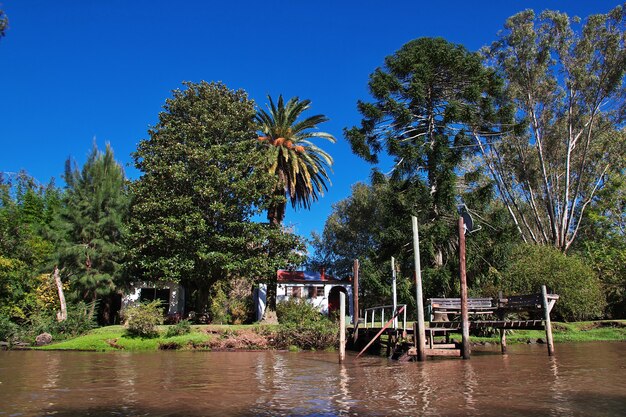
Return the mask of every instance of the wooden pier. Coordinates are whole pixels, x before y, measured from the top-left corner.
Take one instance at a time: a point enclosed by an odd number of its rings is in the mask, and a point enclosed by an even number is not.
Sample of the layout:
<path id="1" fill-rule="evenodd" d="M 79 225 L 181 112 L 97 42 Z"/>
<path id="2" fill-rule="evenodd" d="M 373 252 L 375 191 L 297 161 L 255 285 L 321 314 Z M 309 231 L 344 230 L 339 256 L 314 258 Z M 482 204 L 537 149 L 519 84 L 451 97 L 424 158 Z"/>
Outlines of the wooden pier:
<path id="1" fill-rule="evenodd" d="M 553 345 L 550 318 L 550 313 L 559 296 L 555 294 L 548 294 L 544 285 L 540 294 L 492 298 L 467 298 L 468 330 L 487 329 L 499 330 L 502 354 L 506 352 L 506 329 L 532 330 L 545 330 L 549 356 L 553 354 L 554 349 Z M 353 349 L 360 350 L 359 356 L 369 349 L 377 349 L 386 348 L 388 356 L 400 357 L 405 356 L 416 357 L 419 352 L 415 335 L 418 331 L 416 322 L 413 327 L 407 328 L 405 308 L 403 304 L 395 313 L 391 311 L 385 316 L 385 310 L 393 306 L 383 306 L 366 309 L 364 320 L 357 323 L 358 333 L 352 330 Z M 462 344 L 450 343 L 449 333 L 462 331 L 461 298 L 433 298 L 426 301 L 430 319 L 428 326 L 424 328 L 426 339 L 424 351 L 425 356 L 440 356 L 459 357 L 463 356 Z M 537 318 L 525 319 L 508 319 L 508 315 L 524 313 Z M 436 341 L 437 336 L 443 336 L 443 341 Z M 398 316 L 402 316 L 403 320 L 397 320 Z M 385 324 L 384 318 L 389 318 Z"/>

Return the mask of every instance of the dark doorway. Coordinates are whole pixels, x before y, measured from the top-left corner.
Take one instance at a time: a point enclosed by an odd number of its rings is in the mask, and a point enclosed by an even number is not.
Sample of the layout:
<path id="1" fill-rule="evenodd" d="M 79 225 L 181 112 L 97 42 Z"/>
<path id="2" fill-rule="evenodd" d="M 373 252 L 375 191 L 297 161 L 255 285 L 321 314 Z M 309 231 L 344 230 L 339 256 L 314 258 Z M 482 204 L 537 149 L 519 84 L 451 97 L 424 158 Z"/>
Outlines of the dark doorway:
<path id="1" fill-rule="evenodd" d="M 120 324 L 120 312 L 122 304 L 122 295 L 117 293 L 113 293 L 98 299 L 98 315 L 97 319 L 99 325 L 109 325 Z"/>
<path id="2" fill-rule="evenodd" d="M 330 289 L 328 300 L 328 310 L 329 316 L 336 312 L 338 312 L 340 308 L 340 297 L 339 295 L 342 291 L 346 296 L 346 308 L 347 310 L 348 298 L 346 289 L 340 286 L 336 286 Z"/>
<path id="3" fill-rule="evenodd" d="M 170 289 L 144 288 L 142 288 L 140 294 L 140 302 L 149 302 L 155 300 L 161 300 L 161 306 L 165 314 L 169 313 L 170 299 Z"/>

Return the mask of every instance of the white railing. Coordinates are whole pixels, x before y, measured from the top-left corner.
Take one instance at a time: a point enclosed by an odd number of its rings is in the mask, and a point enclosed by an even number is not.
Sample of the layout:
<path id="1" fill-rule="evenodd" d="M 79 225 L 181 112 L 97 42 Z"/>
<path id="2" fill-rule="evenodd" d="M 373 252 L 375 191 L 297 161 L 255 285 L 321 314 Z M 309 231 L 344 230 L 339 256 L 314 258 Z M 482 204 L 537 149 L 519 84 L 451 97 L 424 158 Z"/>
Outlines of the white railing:
<path id="1" fill-rule="evenodd" d="M 388 312 L 387 318 L 389 319 L 394 316 L 395 313 L 393 305 L 387 305 L 383 306 L 378 306 L 365 309 L 364 325 L 366 329 L 370 327 L 375 328 L 375 323 L 377 323 L 377 317 L 380 318 L 380 327 L 382 328 L 386 322 L 385 321 L 385 312 Z M 401 328 L 406 331 L 406 304 L 399 304 L 396 311 L 398 311 L 404 306 L 402 326 Z M 398 329 L 398 318 L 396 317 L 393 324 L 392 328 Z"/>

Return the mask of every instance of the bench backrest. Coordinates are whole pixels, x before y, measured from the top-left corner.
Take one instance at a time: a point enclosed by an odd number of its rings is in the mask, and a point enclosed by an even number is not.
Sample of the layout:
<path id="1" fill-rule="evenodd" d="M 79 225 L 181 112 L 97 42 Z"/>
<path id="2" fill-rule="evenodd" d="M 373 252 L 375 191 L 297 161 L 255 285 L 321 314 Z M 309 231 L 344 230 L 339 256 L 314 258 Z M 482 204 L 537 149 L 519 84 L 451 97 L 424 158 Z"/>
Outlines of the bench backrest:
<path id="1" fill-rule="evenodd" d="M 432 298 L 427 300 L 431 307 L 435 310 L 460 310 L 461 306 L 461 298 Z M 492 298 L 468 298 L 468 309 L 472 310 L 483 309 L 491 309 L 495 307 Z"/>

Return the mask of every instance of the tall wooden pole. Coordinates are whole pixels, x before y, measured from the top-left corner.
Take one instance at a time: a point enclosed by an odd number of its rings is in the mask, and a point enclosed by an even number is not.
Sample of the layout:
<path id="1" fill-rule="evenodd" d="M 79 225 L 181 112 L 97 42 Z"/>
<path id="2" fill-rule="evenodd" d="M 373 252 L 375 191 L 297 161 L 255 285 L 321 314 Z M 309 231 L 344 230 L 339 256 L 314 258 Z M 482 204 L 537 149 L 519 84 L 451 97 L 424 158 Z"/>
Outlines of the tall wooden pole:
<path id="1" fill-rule="evenodd" d="M 548 351 L 549 356 L 552 356 L 554 353 L 553 336 L 552 335 L 550 315 L 550 309 L 547 296 L 547 289 L 545 285 L 542 285 L 542 304 L 544 312 L 544 322 L 546 334 L 546 340 Z"/>
<path id="2" fill-rule="evenodd" d="M 391 256 L 392 281 L 392 285 L 393 305 L 393 312 L 394 316 L 397 311 L 397 295 L 396 278 L 395 258 Z M 397 329 L 398 327 L 398 321 L 397 316 L 394 322 L 394 328 Z"/>
<path id="3" fill-rule="evenodd" d="M 466 265 L 465 236 L 464 220 L 461 216 L 458 221 L 459 237 L 459 247 L 460 269 L 461 302 L 462 338 L 462 353 L 463 359 L 469 359 L 470 357 L 469 322 L 468 314 L 467 297 Z"/>
<path id="4" fill-rule="evenodd" d="M 340 292 L 340 319 L 339 342 L 339 363 L 342 363 L 345 359 L 345 332 L 346 328 L 345 323 L 345 308 L 346 304 L 345 295 L 343 292 Z"/>
<path id="5" fill-rule="evenodd" d="M 417 316 L 417 331 L 413 333 L 417 343 L 417 357 L 418 361 L 425 361 L 425 334 L 424 313 L 422 289 L 422 283 L 420 259 L 419 236 L 417 218 L 411 215 L 413 235 L 414 259 L 415 270 L 416 290 Z"/>
<path id="6" fill-rule="evenodd" d="M 353 324 L 356 329 L 359 318 L 359 263 L 358 259 L 355 259 L 353 265 Z"/>

